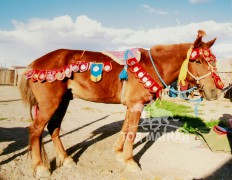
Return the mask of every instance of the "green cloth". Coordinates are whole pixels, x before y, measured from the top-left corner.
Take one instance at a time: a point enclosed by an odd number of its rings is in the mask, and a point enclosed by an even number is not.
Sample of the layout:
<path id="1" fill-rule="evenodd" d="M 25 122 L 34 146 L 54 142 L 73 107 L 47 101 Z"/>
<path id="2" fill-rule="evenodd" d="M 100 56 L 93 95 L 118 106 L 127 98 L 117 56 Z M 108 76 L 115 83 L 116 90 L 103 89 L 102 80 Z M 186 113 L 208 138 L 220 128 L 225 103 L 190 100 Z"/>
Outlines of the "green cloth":
<path id="1" fill-rule="evenodd" d="M 224 152 L 232 154 L 231 153 L 232 143 L 232 139 L 231 135 L 226 135 L 228 134 L 222 135 L 220 135 L 215 132 L 212 127 L 210 130 L 205 128 L 200 128 L 202 129 L 198 129 L 198 132 L 201 137 L 200 139 L 207 144 L 210 149 L 214 152 Z"/>

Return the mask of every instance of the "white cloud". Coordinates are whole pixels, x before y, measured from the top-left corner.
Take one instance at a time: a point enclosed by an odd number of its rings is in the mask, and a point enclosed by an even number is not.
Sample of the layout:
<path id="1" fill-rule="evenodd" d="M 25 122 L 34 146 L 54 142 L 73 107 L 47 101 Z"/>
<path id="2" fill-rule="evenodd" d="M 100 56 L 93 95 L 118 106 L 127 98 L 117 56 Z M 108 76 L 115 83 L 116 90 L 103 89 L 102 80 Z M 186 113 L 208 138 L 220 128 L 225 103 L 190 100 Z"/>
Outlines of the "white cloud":
<path id="1" fill-rule="evenodd" d="M 142 5 L 142 7 L 146 9 L 149 13 L 154 14 L 160 15 L 164 15 L 168 14 L 168 12 L 161 10 L 153 8 L 146 4 Z"/>
<path id="2" fill-rule="evenodd" d="M 173 27 L 148 29 L 149 30 L 135 30 L 127 28 L 122 29 L 110 28 L 102 26 L 101 23 L 89 18 L 86 16 L 80 16 L 73 20 L 68 16 L 57 17 L 53 19 L 31 19 L 26 22 L 14 21 L 14 30 L 10 31 L 6 31 L 0 30 L 0 65 L 25 65 L 31 62 L 35 59 L 53 50 L 61 48 L 76 49 L 81 49 L 98 51 L 107 50 L 123 50 L 128 48 L 137 47 L 149 48 L 156 44 L 166 44 L 192 42 L 195 40 L 198 29 L 204 29 L 208 35 L 203 39 L 206 41 L 210 40 L 217 36 L 218 39 L 213 47 L 213 51 L 219 60 L 228 57 L 232 57 L 232 23 L 217 23 L 213 21 L 209 21 Z"/>
<path id="3" fill-rule="evenodd" d="M 193 4 L 206 3 L 210 2 L 212 0 L 189 0 L 190 3 Z"/>

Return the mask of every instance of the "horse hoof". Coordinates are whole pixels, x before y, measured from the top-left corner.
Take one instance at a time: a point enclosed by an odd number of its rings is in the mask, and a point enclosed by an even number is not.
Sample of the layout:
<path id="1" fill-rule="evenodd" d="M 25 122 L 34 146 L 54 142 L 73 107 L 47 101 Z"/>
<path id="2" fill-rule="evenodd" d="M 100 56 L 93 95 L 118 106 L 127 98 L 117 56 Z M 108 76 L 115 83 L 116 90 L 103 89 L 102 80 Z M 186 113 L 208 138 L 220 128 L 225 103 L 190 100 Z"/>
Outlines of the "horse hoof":
<path id="1" fill-rule="evenodd" d="M 76 166 L 76 164 L 71 157 L 66 157 L 64 160 L 63 165 L 66 167 L 72 167 Z"/>
<path id="2" fill-rule="evenodd" d="M 124 159 L 123 154 L 122 152 L 117 152 L 116 155 L 116 159 L 118 162 L 125 163 Z"/>
<path id="3" fill-rule="evenodd" d="M 133 172 L 141 172 L 141 169 L 136 162 L 133 161 L 135 160 L 131 160 L 127 162 L 126 165 L 127 170 Z"/>
<path id="4" fill-rule="evenodd" d="M 50 176 L 51 174 L 51 173 L 49 169 L 43 165 L 39 166 L 38 166 L 36 170 L 36 177 L 39 178 L 46 178 Z"/>

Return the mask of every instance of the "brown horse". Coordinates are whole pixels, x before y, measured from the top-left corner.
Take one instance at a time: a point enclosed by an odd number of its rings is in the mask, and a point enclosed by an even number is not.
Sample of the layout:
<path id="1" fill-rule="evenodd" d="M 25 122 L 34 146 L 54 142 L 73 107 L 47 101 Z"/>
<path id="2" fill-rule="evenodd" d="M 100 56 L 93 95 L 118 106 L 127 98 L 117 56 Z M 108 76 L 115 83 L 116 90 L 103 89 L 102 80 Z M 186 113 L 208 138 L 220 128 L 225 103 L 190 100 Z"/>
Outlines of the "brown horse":
<path id="1" fill-rule="evenodd" d="M 51 52 L 41 57 L 34 61 L 28 66 L 27 70 L 33 70 L 34 76 L 30 76 L 31 71 L 27 72 L 28 77 L 22 77 L 20 85 L 21 96 L 24 101 L 32 106 L 38 107 L 38 113 L 30 126 L 30 136 L 29 143 L 32 154 L 32 159 L 34 171 L 38 177 L 50 176 L 50 171 L 47 165 L 43 162 L 41 144 L 42 140 L 41 135 L 46 125 L 47 125 L 50 134 L 55 147 L 56 152 L 61 164 L 67 166 L 75 164 L 71 157 L 68 156 L 59 137 L 61 122 L 64 116 L 69 103 L 73 96 L 89 101 L 105 103 L 121 103 L 127 106 L 127 111 L 120 135 L 114 145 L 114 151 L 118 160 L 125 162 L 128 169 L 132 171 L 140 171 L 139 167 L 133 158 L 133 146 L 140 118 L 141 112 L 145 104 L 158 97 L 160 93 L 160 88 L 164 87 L 153 67 L 152 62 L 153 61 L 163 81 L 168 85 L 177 79 L 182 66 L 183 69 L 181 83 L 187 82 L 198 86 L 202 96 L 208 100 L 215 100 L 219 98 L 221 92 L 218 81 L 215 66 L 210 60 L 216 60 L 211 57 L 207 57 L 202 54 L 203 50 L 207 50 L 211 55 L 210 47 L 214 44 L 216 38 L 206 43 L 202 41 L 202 35 L 199 34 L 194 43 L 177 44 L 169 45 L 158 45 L 151 48 L 149 57 L 149 51 L 144 49 L 140 48 L 141 58 L 140 62 L 132 61 L 128 63 L 129 68 L 127 81 L 121 81 L 118 76 L 124 67 L 115 62 L 109 57 L 99 52 L 95 52 L 78 50 L 70 50 L 62 49 Z M 88 70 L 82 73 L 74 68 L 72 73 L 66 71 L 66 78 L 61 73 L 56 77 L 61 79 L 54 81 L 51 79 L 44 80 L 44 74 L 39 80 L 37 72 L 43 72 L 47 73 L 51 70 L 67 67 L 71 64 L 75 65 L 77 59 L 79 62 L 94 62 L 98 63 L 111 62 L 112 68 L 111 72 L 103 72 L 103 79 L 97 83 L 90 80 L 91 72 Z M 143 68 L 153 81 L 156 85 L 154 89 L 144 88 L 145 84 L 150 87 L 149 83 L 141 83 L 140 79 L 135 77 L 136 68 L 132 68 L 137 64 L 139 68 Z"/>

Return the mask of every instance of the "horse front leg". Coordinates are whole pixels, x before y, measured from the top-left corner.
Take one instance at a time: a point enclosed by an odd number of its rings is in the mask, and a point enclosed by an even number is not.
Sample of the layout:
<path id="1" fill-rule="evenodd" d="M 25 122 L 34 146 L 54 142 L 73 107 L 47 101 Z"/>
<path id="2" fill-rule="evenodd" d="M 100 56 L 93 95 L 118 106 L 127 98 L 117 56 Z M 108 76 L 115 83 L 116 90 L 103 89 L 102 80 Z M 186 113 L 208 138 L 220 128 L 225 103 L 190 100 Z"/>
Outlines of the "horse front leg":
<path id="1" fill-rule="evenodd" d="M 135 161 L 134 162 L 133 155 L 133 150 L 134 140 L 135 140 L 138 129 L 138 126 L 142 110 L 143 110 L 144 106 L 142 103 L 137 103 L 130 108 L 129 107 L 128 123 L 128 127 L 124 145 L 123 150 L 124 160 L 126 164 L 128 170 L 134 172 L 140 172 L 141 170 L 141 169 Z"/>
<path id="2" fill-rule="evenodd" d="M 137 172 L 141 171 L 141 170 L 137 163 L 134 161 L 133 156 L 133 148 L 134 142 L 138 128 L 138 124 L 140 119 L 141 113 L 143 109 L 144 105 L 141 103 L 136 103 L 136 104 L 127 109 L 126 117 L 121 130 L 119 137 L 115 143 L 114 146 L 114 151 L 116 155 L 117 160 L 119 160 L 121 162 L 125 162 L 128 170 L 135 172 Z"/>
<path id="3" fill-rule="evenodd" d="M 119 136 L 114 145 L 114 150 L 116 157 L 116 159 L 120 162 L 124 162 L 123 151 L 123 149 L 127 133 L 128 133 L 129 111 L 130 111 L 128 108 L 127 110 L 124 122 L 123 123 L 122 129 L 121 130 Z"/>

